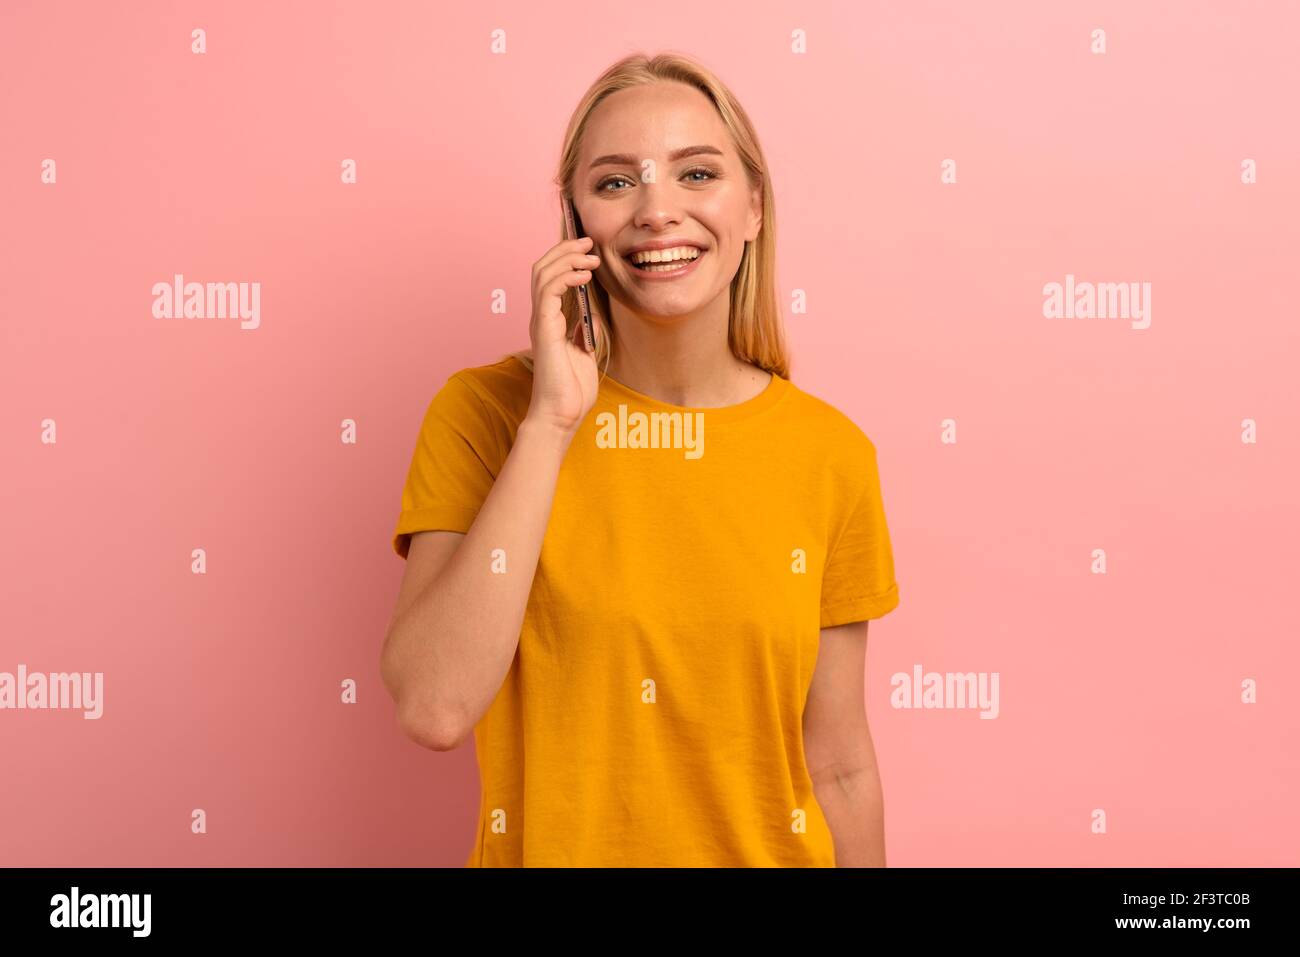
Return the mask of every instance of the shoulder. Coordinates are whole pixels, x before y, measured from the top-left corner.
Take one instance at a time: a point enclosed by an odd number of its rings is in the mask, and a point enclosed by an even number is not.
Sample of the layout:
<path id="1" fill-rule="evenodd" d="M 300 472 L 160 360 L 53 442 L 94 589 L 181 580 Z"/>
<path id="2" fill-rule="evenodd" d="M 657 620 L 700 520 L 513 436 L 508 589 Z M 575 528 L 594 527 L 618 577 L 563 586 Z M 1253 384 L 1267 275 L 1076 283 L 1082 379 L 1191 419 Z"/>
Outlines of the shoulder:
<path id="1" fill-rule="evenodd" d="M 513 355 L 509 355 L 495 362 L 461 369 L 451 374 L 444 388 L 472 393 L 489 416 L 514 424 L 522 420 L 528 408 L 532 389 L 532 371 Z"/>
<path id="2" fill-rule="evenodd" d="M 874 469 L 876 454 L 875 444 L 855 419 L 861 410 L 853 410 L 853 416 L 818 396 L 790 382 L 788 399 L 790 411 L 799 417 L 802 429 L 818 445 L 817 452 L 828 462 L 840 464 L 848 470 Z"/>

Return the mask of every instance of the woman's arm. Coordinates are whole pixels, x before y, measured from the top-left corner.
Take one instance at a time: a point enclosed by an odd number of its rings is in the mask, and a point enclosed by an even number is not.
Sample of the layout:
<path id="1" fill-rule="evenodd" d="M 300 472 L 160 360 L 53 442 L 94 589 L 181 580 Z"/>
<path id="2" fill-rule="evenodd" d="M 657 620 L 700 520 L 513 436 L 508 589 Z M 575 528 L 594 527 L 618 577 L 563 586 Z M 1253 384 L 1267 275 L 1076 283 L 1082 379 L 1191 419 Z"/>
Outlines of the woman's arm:
<path id="1" fill-rule="evenodd" d="M 817 800 L 830 827 L 834 842 L 837 867 L 885 867 L 883 795 L 865 708 L 864 683 L 868 621 L 861 621 L 821 631 L 818 657 L 803 716 L 803 730 L 805 758 Z"/>
<path id="2" fill-rule="evenodd" d="M 514 658 L 552 504 L 560 467 L 572 435 L 525 418 L 500 472 L 466 535 L 443 565 L 404 604 L 400 597 L 382 652 L 381 667 L 385 683 L 396 702 L 401 725 L 413 739 L 435 750 L 455 748 L 470 732 L 495 699 Z M 501 549 L 506 573 L 493 570 L 495 550 Z"/>
<path id="3" fill-rule="evenodd" d="M 556 243 L 532 266 L 532 313 L 529 330 L 533 351 L 531 400 L 508 454 L 464 538 L 453 549 L 447 540 L 421 542 L 419 560 L 405 571 L 418 579 L 404 582 L 380 659 L 383 681 L 397 703 L 400 724 L 413 739 L 439 751 L 453 748 L 466 738 L 495 699 L 514 659 L 562 462 L 575 432 L 593 405 L 598 385 L 594 357 L 569 337 L 561 300 L 566 289 L 589 282 L 600 258 L 588 252 L 594 241 L 587 238 Z"/>

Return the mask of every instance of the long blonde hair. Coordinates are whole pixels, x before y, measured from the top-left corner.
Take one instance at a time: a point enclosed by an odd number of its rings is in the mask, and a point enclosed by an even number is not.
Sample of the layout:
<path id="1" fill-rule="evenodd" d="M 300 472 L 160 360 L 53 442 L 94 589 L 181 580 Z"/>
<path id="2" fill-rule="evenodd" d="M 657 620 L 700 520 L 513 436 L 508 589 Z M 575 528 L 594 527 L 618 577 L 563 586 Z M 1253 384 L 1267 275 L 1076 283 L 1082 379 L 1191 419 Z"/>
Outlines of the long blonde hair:
<path id="1" fill-rule="evenodd" d="M 641 54 L 629 55 L 610 66 L 588 90 L 571 117 L 565 137 L 555 184 L 563 193 L 572 196 L 572 181 L 577 167 L 579 148 L 592 111 L 604 98 L 622 89 L 663 81 L 687 83 L 709 97 L 732 136 L 752 188 L 761 187 L 762 223 L 758 238 L 746 242 L 739 267 L 731 285 L 728 343 L 731 352 L 739 359 L 788 379 L 790 366 L 775 287 L 775 221 L 774 198 L 766 161 L 752 123 L 734 95 L 712 72 L 682 54 L 666 53 L 651 57 Z M 607 367 L 613 336 L 608 293 L 597 280 L 587 284 L 596 334 L 596 362 L 602 369 Z M 576 287 L 567 288 L 562 295 L 561 306 L 571 341 L 580 319 Z M 532 370 L 531 349 L 511 353 Z M 558 222 L 559 239 L 565 238 L 563 215 Z"/>

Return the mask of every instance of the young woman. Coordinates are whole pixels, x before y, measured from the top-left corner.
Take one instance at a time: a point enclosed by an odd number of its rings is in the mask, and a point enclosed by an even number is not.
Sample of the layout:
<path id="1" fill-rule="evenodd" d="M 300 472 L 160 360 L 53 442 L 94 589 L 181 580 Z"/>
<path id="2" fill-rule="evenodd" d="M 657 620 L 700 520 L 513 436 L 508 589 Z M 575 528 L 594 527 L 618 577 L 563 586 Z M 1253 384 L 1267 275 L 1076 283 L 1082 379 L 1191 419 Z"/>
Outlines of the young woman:
<path id="1" fill-rule="evenodd" d="M 381 661 L 405 733 L 431 749 L 450 750 L 475 734 L 483 798 L 469 866 L 884 866 L 883 805 L 862 690 L 867 624 L 899 602 L 872 441 L 847 417 L 791 383 L 775 292 L 773 192 L 763 155 L 746 113 L 717 77 L 682 56 L 630 57 L 612 66 L 583 98 L 568 127 L 556 185 L 572 199 L 586 238 L 556 243 L 532 267 L 531 351 L 453 374 L 427 408 L 403 494 L 393 548 L 408 562 Z M 589 282 L 597 333 L 595 355 L 583 347 L 575 287 Z"/>

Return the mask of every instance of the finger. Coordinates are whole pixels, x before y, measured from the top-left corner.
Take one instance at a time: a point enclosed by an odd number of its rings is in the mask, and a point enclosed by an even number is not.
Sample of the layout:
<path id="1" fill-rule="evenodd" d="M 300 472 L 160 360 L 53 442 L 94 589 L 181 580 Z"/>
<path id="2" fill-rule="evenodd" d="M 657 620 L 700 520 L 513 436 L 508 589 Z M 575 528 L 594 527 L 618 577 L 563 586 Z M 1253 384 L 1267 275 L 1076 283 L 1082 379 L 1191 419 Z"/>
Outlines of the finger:
<path id="1" fill-rule="evenodd" d="M 540 333 L 544 341 L 558 341 L 563 339 L 564 331 L 567 321 L 562 309 L 563 295 L 566 288 L 575 287 L 590 281 L 592 274 L 590 270 L 571 270 L 559 274 L 547 285 L 538 301 L 538 307 L 535 311 L 535 320 L 545 328 L 535 330 L 530 323 L 530 335 L 535 336 Z"/>
<path id="2" fill-rule="evenodd" d="M 533 266 L 533 274 L 535 279 L 562 257 L 585 254 L 594 249 L 594 240 L 588 235 L 577 239 L 561 241 L 546 251 Z"/>
<path id="3" fill-rule="evenodd" d="M 579 272 L 588 274 L 588 278 L 580 281 L 579 285 L 588 281 L 592 272 L 600 266 L 600 257 L 594 254 L 578 253 L 567 253 L 552 262 L 534 276 L 534 289 L 539 290 L 547 289 L 559 277 Z"/>

